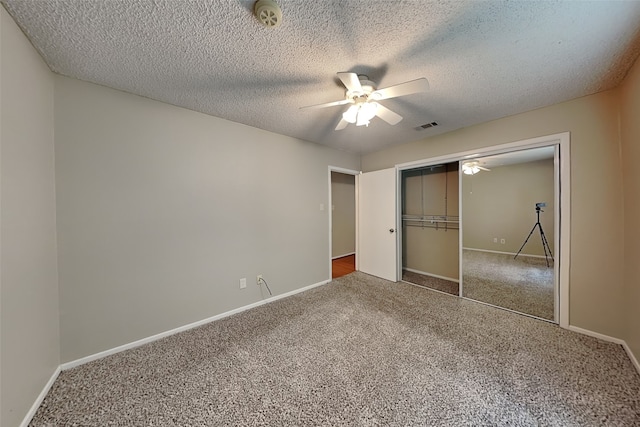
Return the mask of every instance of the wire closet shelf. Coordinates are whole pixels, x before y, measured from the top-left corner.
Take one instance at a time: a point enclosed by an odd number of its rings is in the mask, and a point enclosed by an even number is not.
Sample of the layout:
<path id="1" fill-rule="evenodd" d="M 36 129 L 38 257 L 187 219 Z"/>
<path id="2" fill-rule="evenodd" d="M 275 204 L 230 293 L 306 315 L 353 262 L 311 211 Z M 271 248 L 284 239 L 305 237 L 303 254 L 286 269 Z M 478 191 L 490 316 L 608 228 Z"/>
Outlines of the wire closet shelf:
<path id="1" fill-rule="evenodd" d="M 432 228 L 446 230 L 450 229 L 459 230 L 459 216 L 443 215 L 405 215 L 402 216 L 403 226 L 408 226 L 426 228 Z"/>

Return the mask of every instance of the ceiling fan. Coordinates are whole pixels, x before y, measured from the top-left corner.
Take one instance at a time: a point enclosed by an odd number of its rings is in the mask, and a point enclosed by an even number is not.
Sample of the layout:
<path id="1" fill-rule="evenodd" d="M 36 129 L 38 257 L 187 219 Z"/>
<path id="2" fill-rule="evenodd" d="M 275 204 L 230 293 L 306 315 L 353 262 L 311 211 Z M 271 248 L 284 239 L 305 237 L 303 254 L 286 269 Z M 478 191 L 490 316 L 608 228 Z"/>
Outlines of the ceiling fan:
<path id="1" fill-rule="evenodd" d="M 381 105 L 378 101 L 423 92 L 429 89 L 429 84 L 426 78 L 421 78 L 385 88 L 377 89 L 375 84 L 365 75 L 361 75 L 351 72 L 338 72 L 338 76 L 346 88 L 345 99 L 337 101 L 304 107 L 301 109 L 322 108 L 350 104 L 352 105 L 343 113 L 340 121 L 334 130 L 341 130 L 351 123 L 357 126 L 368 125 L 376 115 L 393 126 L 402 120 L 402 116 Z"/>
<path id="2" fill-rule="evenodd" d="M 462 165 L 462 170 L 464 174 L 469 175 L 473 175 L 477 173 L 481 170 L 487 171 L 491 171 L 492 170 L 481 166 L 479 161 L 467 161 L 469 162 L 464 162 Z"/>

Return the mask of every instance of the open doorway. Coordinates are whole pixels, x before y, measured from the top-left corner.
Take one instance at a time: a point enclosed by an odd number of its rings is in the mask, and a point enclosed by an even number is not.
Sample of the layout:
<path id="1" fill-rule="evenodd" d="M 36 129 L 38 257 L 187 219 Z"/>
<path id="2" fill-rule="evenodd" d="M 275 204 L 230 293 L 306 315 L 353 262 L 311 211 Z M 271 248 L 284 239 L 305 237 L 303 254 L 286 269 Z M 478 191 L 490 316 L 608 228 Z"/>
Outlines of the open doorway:
<path id="1" fill-rule="evenodd" d="M 332 279 L 352 273 L 356 270 L 356 182 L 355 171 L 330 170 L 330 220 L 331 242 L 331 275 Z"/>

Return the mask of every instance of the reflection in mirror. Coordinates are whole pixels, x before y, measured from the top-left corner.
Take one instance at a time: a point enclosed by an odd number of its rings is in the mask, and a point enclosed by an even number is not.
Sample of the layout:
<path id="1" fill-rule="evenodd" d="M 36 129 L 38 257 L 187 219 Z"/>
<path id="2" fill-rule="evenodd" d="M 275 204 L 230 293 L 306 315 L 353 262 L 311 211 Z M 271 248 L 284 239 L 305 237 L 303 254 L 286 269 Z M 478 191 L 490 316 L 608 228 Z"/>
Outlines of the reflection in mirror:
<path id="1" fill-rule="evenodd" d="M 437 165 L 402 171 L 402 217 L 403 221 L 402 238 L 403 247 L 402 251 L 403 281 L 459 296 L 459 185 L 458 162 L 454 163 Z"/>
<path id="2" fill-rule="evenodd" d="M 551 321 L 555 320 L 556 279 L 554 258 L 555 225 L 554 216 L 555 194 L 554 147 L 543 147 L 475 159 L 472 165 L 462 162 L 462 219 L 463 223 L 462 278 L 462 293 L 464 297 L 487 303 Z"/>

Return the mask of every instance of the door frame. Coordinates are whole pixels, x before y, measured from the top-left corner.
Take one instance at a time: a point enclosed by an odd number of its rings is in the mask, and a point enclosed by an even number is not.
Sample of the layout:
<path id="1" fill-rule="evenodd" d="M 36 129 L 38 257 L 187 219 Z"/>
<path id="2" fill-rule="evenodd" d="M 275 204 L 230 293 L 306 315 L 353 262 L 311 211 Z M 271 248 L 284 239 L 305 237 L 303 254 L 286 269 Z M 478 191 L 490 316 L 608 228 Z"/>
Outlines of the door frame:
<path id="1" fill-rule="evenodd" d="M 556 230 L 554 243 L 559 264 L 558 273 L 558 291 L 554 311 L 558 310 L 556 320 L 562 328 L 569 328 L 569 281 L 570 259 L 570 227 L 571 213 L 570 196 L 571 192 L 570 157 L 570 132 L 564 132 L 555 134 L 490 146 L 428 158 L 395 165 L 399 175 L 404 170 L 444 163 L 458 162 L 480 157 L 520 150 L 550 146 L 557 146 L 559 154 L 557 161 L 558 172 L 554 179 L 559 202 L 556 206 L 555 223 Z M 402 245 L 398 244 L 398 259 L 402 258 Z M 459 216 L 461 223 L 463 219 L 461 215 L 462 205 L 460 200 L 459 207 Z M 460 237 L 459 248 L 462 252 L 462 231 Z M 459 267 L 459 275 L 462 276 L 462 263 Z M 401 210 L 401 203 L 399 199 L 397 209 Z"/>
<path id="2" fill-rule="evenodd" d="M 355 176 L 354 184 L 355 210 L 355 256 L 356 262 L 355 267 L 358 271 L 358 215 L 359 211 L 358 202 L 358 176 L 363 172 L 329 165 L 328 168 L 328 201 L 327 205 L 328 215 L 329 245 L 328 249 L 329 253 L 328 255 L 329 263 L 329 276 L 328 280 L 332 280 L 332 244 L 333 236 L 332 223 L 333 219 L 332 198 L 332 180 L 331 176 L 332 172 L 342 173 L 343 174 Z"/>

